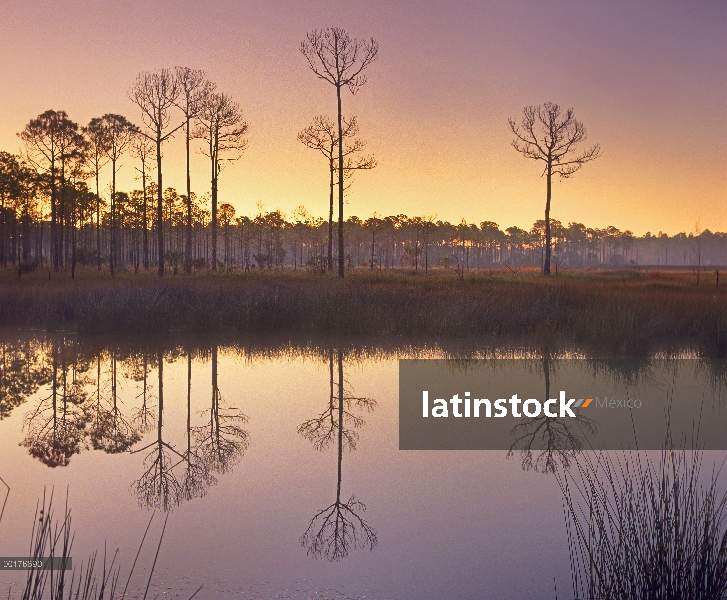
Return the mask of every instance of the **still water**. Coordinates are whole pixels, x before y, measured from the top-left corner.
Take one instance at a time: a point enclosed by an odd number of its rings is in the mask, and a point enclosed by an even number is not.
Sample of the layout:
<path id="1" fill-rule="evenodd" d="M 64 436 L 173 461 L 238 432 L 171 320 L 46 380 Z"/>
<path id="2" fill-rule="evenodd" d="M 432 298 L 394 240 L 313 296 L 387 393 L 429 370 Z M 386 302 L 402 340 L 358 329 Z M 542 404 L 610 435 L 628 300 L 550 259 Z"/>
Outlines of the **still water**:
<path id="1" fill-rule="evenodd" d="M 399 451 L 398 446 L 398 358 L 450 356 L 449 350 L 430 345 L 384 348 L 322 341 L 314 344 L 262 343 L 168 342 L 162 345 L 85 340 L 61 335 L 5 341 L 0 349 L 2 370 L 0 409 L 0 475 L 11 490 L 0 526 L 0 556 L 27 556 L 38 499 L 52 491 L 57 515 L 68 500 L 75 536 L 71 555 L 76 566 L 94 550 L 117 556 L 123 584 L 151 516 L 155 515 L 126 596 L 142 598 L 167 515 L 168 519 L 147 598 L 188 598 L 201 586 L 197 598 L 361 598 L 421 599 L 458 598 L 555 598 L 572 596 L 562 496 L 554 475 L 524 470 L 519 460 L 499 451 Z M 0 570 L 0 597 L 20 597 L 25 572 Z"/>

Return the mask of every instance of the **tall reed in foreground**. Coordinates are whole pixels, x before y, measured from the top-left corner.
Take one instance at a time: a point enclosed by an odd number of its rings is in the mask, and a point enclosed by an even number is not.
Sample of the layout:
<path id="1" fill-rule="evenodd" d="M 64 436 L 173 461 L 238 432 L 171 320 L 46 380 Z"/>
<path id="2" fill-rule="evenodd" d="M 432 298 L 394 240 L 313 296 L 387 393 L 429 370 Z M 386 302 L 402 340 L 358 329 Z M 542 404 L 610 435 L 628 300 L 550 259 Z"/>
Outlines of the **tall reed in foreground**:
<path id="1" fill-rule="evenodd" d="M 25 585 L 20 596 L 23 600 L 123 600 L 126 596 L 131 579 L 154 516 L 152 515 L 144 533 L 124 587 L 120 589 L 120 567 L 116 565 L 118 549 L 109 562 L 105 546 L 101 565 L 97 563 L 98 554 L 95 550 L 85 562 L 70 570 L 33 568 L 28 570 Z M 48 499 L 44 491 L 43 499 L 36 508 L 31 536 L 30 550 L 28 556 L 31 560 L 54 559 L 61 564 L 67 564 L 70 560 L 74 538 L 71 513 L 66 501 L 62 518 L 55 518 L 52 492 Z M 165 520 L 149 575 L 143 598 L 146 600 L 167 524 Z M 201 587 L 190 598 L 190 600 L 200 591 Z"/>
<path id="2" fill-rule="evenodd" d="M 558 472 L 558 480 L 564 499 L 574 593 L 577 599 L 640 600 L 718 600 L 727 598 L 727 534 L 726 517 L 727 491 L 720 491 L 721 465 L 715 465 L 708 477 L 702 470 L 703 454 L 699 451 L 676 451 L 669 447 L 662 451 L 658 464 L 637 451 L 621 453 L 615 459 L 612 453 L 585 454 L 578 460 L 576 470 Z"/>

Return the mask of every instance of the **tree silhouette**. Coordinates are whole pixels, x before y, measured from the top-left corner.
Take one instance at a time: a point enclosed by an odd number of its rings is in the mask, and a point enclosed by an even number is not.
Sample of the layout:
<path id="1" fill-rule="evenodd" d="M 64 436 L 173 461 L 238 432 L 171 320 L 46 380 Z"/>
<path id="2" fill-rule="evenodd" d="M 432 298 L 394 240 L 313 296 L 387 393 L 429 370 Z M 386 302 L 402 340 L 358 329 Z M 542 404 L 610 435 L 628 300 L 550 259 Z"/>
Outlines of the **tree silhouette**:
<path id="1" fill-rule="evenodd" d="M 211 210 L 212 258 L 212 269 L 217 270 L 217 219 L 218 177 L 225 163 L 233 162 L 240 159 L 248 143 L 244 136 L 248 130 L 248 124 L 244 119 L 238 104 L 225 94 L 210 93 L 206 97 L 198 116 L 198 127 L 196 135 L 205 140 L 205 148 L 202 152 L 211 159 Z"/>
<path id="2" fill-rule="evenodd" d="M 143 72 L 139 74 L 129 94 L 130 99 L 139 106 L 142 111 L 142 121 L 150 132 L 140 132 L 156 145 L 157 177 L 157 220 L 158 254 L 158 274 L 161 278 L 164 273 L 163 203 L 162 155 L 161 150 L 162 143 L 168 139 L 179 129 L 184 126 L 184 122 L 170 130 L 169 125 L 169 110 L 175 105 L 181 92 L 178 80 L 170 70 L 164 69 L 158 72 Z"/>
<path id="3" fill-rule="evenodd" d="M 143 250 L 143 259 L 144 269 L 148 270 L 149 264 L 148 225 L 149 220 L 147 210 L 148 206 L 147 187 L 147 173 L 149 168 L 148 163 L 153 151 L 153 145 L 150 139 L 137 131 L 137 134 L 131 145 L 131 154 L 140 160 L 141 164 L 141 168 L 136 167 L 136 170 L 140 173 L 142 182 L 142 208 Z"/>
<path id="4" fill-rule="evenodd" d="M 372 38 L 368 41 L 363 41 L 350 37 L 346 31 L 340 28 L 329 28 L 324 30 L 315 30 L 307 34 L 306 40 L 301 43 L 300 49 L 307 60 L 310 68 L 317 77 L 333 85 L 336 89 L 337 107 L 337 140 L 344 140 L 341 90 L 346 86 L 354 94 L 366 81 L 366 77 L 362 73 L 378 56 L 378 43 Z M 343 233 L 344 176 L 338 178 L 339 218 L 338 222 L 339 250 L 338 271 L 339 277 L 344 277 L 344 237 Z M 338 143 L 338 166 L 344 166 L 343 144 Z"/>
<path id="5" fill-rule="evenodd" d="M 15 221 L 15 211 L 11 209 L 11 202 L 18 199 L 21 195 L 25 175 L 22 163 L 16 156 L 6 152 L 0 152 L 0 262 L 3 267 L 6 266 L 8 258 L 6 250 L 6 225 L 14 225 Z"/>
<path id="6" fill-rule="evenodd" d="M 186 222 L 185 255 L 184 269 L 186 273 L 190 273 L 192 268 L 192 210 L 190 164 L 190 152 L 191 122 L 198 117 L 214 88 L 214 84 L 208 81 L 204 72 L 200 70 L 194 70 L 187 67 L 175 67 L 175 74 L 180 90 L 180 95 L 175 104 L 183 112 L 185 120 L 186 166 Z"/>
<path id="7" fill-rule="evenodd" d="M 105 139 L 104 153 L 112 165 L 112 180 L 110 210 L 110 242 L 109 265 L 111 276 L 114 277 L 116 247 L 115 236 L 116 208 L 116 184 L 117 162 L 125 151 L 129 148 L 140 133 L 138 128 L 121 115 L 113 114 L 106 114 L 101 117 L 99 125 L 104 133 Z"/>
<path id="8" fill-rule="evenodd" d="M 298 140 L 307 147 L 321 152 L 328 162 L 330 179 L 329 186 L 328 247 L 328 270 L 333 271 L 333 256 L 332 252 L 333 232 L 334 186 L 336 182 L 335 176 L 339 170 L 336 150 L 339 138 L 335 123 L 325 116 L 319 115 L 313 118 L 313 123 L 298 134 Z M 353 154 L 360 152 L 366 144 L 359 139 L 355 139 L 349 144 L 345 144 L 347 138 L 356 138 L 359 131 L 356 117 L 352 115 L 351 119 L 342 118 L 343 124 L 342 136 L 345 145 L 343 150 L 344 166 L 344 181 L 350 178 L 356 170 L 374 169 L 377 161 L 371 156 L 359 156 L 354 160 Z M 350 183 L 344 189 L 348 189 Z"/>
<path id="9" fill-rule="evenodd" d="M 63 218 L 64 214 L 63 193 L 65 186 L 65 166 L 68 160 L 73 158 L 86 143 L 77 123 L 70 120 L 65 112 L 49 110 L 30 121 L 18 135 L 24 142 L 26 149 L 26 157 L 29 163 L 48 176 L 51 194 L 51 252 L 54 270 L 58 271 L 62 263 L 63 230 Z M 61 194 L 59 195 L 59 182 Z"/>
<path id="10" fill-rule="evenodd" d="M 542 273 L 550 275 L 551 247 L 550 207 L 551 203 L 552 174 L 558 174 L 561 180 L 570 177 L 586 163 L 599 157 L 601 153 L 600 147 L 597 143 L 578 155 L 574 155 L 575 147 L 587 137 L 585 126 L 574 117 L 574 112 L 571 107 L 563 114 L 559 104 L 546 103 L 540 107 L 528 106 L 524 108 L 523 116 L 519 127 L 511 117 L 508 122 L 511 130 L 515 137 L 511 145 L 527 158 L 545 162 L 543 173 L 546 177 L 545 238 L 545 254 Z"/>
<path id="11" fill-rule="evenodd" d="M 83 132 L 89 144 L 89 160 L 92 167 L 95 180 L 96 210 L 96 235 L 97 257 L 97 264 L 99 271 L 101 268 L 101 239 L 100 218 L 101 202 L 99 184 L 99 177 L 100 169 L 106 164 L 108 148 L 108 132 L 101 118 L 93 118 L 86 127 L 83 128 Z"/>
<path id="12" fill-rule="evenodd" d="M 337 352 L 338 366 L 338 383 L 334 384 L 334 358 L 332 348 L 329 354 L 329 398 L 326 409 L 319 417 L 305 422 L 299 426 L 298 433 L 313 443 L 315 450 L 325 450 L 336 440 L 337 446 L 337 476 L 336 497 L 335 502 L 314 514 L 300 540 L 301 545 L 307 548 L 307 555 L 318 558 L 323 557 L 332 562 L 346 558 L 351 550 L 367 548 L 371 551 L 377 544 L 376 531 L 359 515 L 366 511 L 366 506 L 352 495 L 346 502 L 342 501 L 342 462 L 344 446 L 353 451 L 359 434 L 354 430 L 364 425 L 363 419 L 351 412 L 353 406 L 371 411 L 376 407 L 376 401 L 369 398 L 353 397 L 346 394 L 343 367 L 343 354 L 340 347 Z"/>

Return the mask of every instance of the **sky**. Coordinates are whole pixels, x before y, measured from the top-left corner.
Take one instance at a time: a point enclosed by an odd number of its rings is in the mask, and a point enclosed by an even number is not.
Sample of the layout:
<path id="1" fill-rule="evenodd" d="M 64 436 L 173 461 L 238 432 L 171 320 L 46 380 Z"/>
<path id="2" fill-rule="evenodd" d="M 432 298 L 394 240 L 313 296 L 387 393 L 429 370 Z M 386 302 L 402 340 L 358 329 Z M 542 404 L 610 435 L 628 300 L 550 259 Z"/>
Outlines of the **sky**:
<path id="1" fill-rule="evenodd" d="M 328 214 L 328 166 L 325 158 L 295 139 L 317 114 L 336 116 L 335 87 L 314 77 L 298 47 L 309 31 L 335 26 L 345 28 L 353 37 L 378 40 L 379 56 L 366 72 L 368 81 L 355 95 L 343 93 L 343 113 L 357 116 L 366 148 L 379 161 L 376 169 L 355 174 L 344 216 L 404 214 L 460 222 L 496 221 L 503 228 L 516 225 L 527 229 L 543 216 L 546 187 L 541 164 L 525 158 L 512 149 L 508 118 L 520 119 L 524 106 L 553 102 L 574 110 L 589 132 L 583 147 L 599 142 L 603 155 L 566 181 L 554 183 L 551 217 L 592 227 L 614 226 L 635 232 L 727 231 L 727 3 L 719 1 L 500 1 L 241 1 L 1 1 L 0 6 L 0 150 L 19 153 L 23 144 L 16 134 L 33 118 L 48 109 L 63 110 L 80 125 L 106 113 L 119 113 L 140 124 L 141 111 L 127 97 L 137 74 L 180 65 L 204 70 L 211 81 L 238 102 L 249 124 L 249 146 L 243 157 L 220 174 L 219 201 L 231 203 L 240 215 L 279 209 L 288 215 L 300 204 L 316 217 Z M 163 184 L 185 190 L 184 136 L 178 135 L 164 147 Z M 197 141 L 192 161 L 192 188 L 198 195 L 210 191 L 209 167 Z M 123 158 L 117 186 L 124 191 L 139 188 L 132 157 Z M 111 178 L 109 166 L 101 173 L 104 186 Z"/>

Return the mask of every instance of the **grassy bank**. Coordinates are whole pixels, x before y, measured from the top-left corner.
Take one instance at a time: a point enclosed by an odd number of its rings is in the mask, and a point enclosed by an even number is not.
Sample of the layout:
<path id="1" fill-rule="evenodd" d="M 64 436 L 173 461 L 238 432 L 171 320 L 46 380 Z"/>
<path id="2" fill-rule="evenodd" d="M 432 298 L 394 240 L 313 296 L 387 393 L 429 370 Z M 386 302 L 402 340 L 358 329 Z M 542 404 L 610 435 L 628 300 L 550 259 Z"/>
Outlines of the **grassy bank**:
<path id="1" fill-rule="evenodd" d="M 652 350 L 691 347 L 708 357 L 727 356 L 727 287 L 704 277 L 698 287 L 691 273 L 571 272 L 545 278 L 536 272 L 510 271 L 456 273 L 448 270 L 427 275 L 396 272 L 351 271 L 344 281 L 332 276 L 300 272 L 207 273 L 159 278 L 151 274 L 123 274 L 114 279 L 89 269 L 72 280 L 68 274 L 35 273 L 20 280 L 10 272 L 3 273 L 0 283 L 0 322 L 4 327 L 70 329 L 85 333 L 149 333 L 179 330 L 202 332 L 293 332 L 317 334 L 459 337 L 485 336 L 506 337 L 522 336 L 549 343 L 568 343 L 620 354 L 644 354 Z"/>

